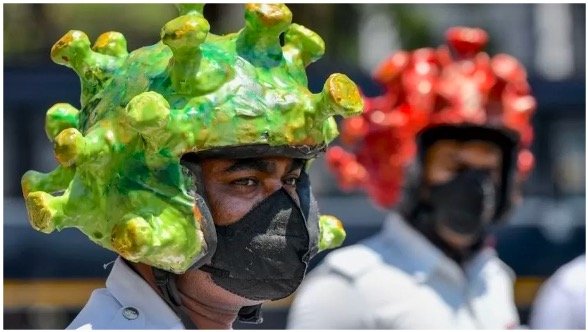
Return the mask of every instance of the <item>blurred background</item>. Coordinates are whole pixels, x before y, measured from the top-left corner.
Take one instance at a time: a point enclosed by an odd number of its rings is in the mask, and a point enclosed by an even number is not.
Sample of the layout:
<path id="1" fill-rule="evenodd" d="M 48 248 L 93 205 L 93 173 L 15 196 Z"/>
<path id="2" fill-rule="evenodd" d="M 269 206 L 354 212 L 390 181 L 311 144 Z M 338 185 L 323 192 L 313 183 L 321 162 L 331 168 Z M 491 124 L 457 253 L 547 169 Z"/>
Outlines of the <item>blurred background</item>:
<path id="1" fill-rule="evenodd" d="M 294 22 L 307 26 L 323 37 L 327 47 L 326 56 L 308 67 L 309 85 L 313 92 L 319 92 L 327 76 L 334 71 L 348 74 L 368 96 L 380 94 L 379 87 L 370 81 L 370 71 L 395 50 L 439 45 L 444 42 L 444 32 L 449 26 L 462 25 L 481 27 L 489 33 L 490 41 L 486 50 L 491 56 L 501 51 L 515 56 L 526 66 L 538 107 L 534 120 L 536 136 L 533 149 L 536 159 L 536 168 L 524 187 L 525 201 L 510 217 L 510 223 L 496 231 L 497 247 L 500 256 L 517 274 L 515 296 L 522 323 L 527 322 L 530 307 L 539 287 L 558 267 L 585 252 L 585 188 L 586 8 L 584 4 L 290 4 Z M 20 188 L 20 178 L 26 170 L 50 171 L 56 167 L 52 147 L 43 130 L 46 110 L 57 102 L 67 102 L 79 108 L 80 87 L 78 77 L 72 70 L 52 63 L 49 57 L 51 45 L 70 29 L 83 30 L 93 42 L 102 32 L 113 30 L 125 34 L 129 51 L 158 42 L 160 28 L 177 14 L 176 7 L 166 4 L 4 4 L 4 265 L 4 329 L 61 329 L 68 325 L 86 301 L 94 288 L 102 287 L 115 255 L 89 242 L 78 230 L 68 229 L 48 235 L 36 232 L 29 226 Z M 348 235 L 344 245 L 350 245 L 378 231 L 386 212 L 375 209 L 360 192 L 344 193 L 337 189 L 334 179 L 326 170 L 323 160 L 317 160 L 311 174 L 313 186 L 322 213 L 338 215 L 345 223 Z M 209 4 L 204 9 L 213 33 L 222 34 L 239 30 L 244 25 L 242 4 Z M 235 328 L 284 328 L 291 298 L 264 305 L 265 322 L 259 326 L 235 324 Z M 323 254 L 313 261 L 312 268 L 323 258 Z"/>

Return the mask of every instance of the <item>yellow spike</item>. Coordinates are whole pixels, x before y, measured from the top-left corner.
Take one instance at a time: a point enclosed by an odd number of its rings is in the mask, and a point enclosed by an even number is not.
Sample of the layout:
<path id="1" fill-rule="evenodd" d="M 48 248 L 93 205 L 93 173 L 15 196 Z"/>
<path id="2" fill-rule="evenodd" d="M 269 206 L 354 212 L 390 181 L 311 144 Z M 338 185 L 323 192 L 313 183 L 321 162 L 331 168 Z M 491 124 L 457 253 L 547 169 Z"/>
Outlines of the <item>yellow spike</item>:
<path id="1" fill-rule="evenodd" d="M 320 98 L 317 107 L 319 110 L 317 113 L 317 118 L 321 120 L 336 114 L 347 116 L 357 115 L 361 113 L 363 108 L 363 102 L 358 88 L 352 80 L 351 80 L 344 74 L 337 73 L 329 76 L 325 83 L 323 90 L 320 94 Z"/>
<path id="2" fill-rule="evenodd" d="M 90 51 L 90 42 L 87 35 L 84 32 L 76 30 L 71 30 L 54 44 L 51 50 L 51 58 L 55 63 L 76 69 L 79 65 L 88 55 Z"/>
<path id="3" fill-rule="evenodd" d="M 55 137 L 54 147 L 55 153 L 56 158 L 61 165 L 65 167 L 69 167 L 73 165 L 76 161 L 81 153 L 83 149 L 84 141 L 84 137 L 77 129 L 73 128 L 64 129 L 60 134 Z"/>
<path id="4" fill-rule="evenodd" d="M 106 32 L 100 35 L 93 45 L 92 50 L 102 54 L 109 55 L 117 57 L 124 57 L 128 55 L 127 46 L 127 42 L 123 34 L 116 32 L 112 31 L 110 32 Z"/>

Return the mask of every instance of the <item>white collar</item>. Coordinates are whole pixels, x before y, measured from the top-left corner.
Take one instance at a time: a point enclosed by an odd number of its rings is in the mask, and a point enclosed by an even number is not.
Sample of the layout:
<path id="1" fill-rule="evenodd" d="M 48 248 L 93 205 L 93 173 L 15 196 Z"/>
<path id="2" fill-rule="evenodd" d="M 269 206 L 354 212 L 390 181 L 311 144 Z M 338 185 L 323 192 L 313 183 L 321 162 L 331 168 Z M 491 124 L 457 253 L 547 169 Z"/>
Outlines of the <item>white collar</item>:
<path id="1" fill-rule="evenodd" d="M 180 319 L 174 312 L 149 284 L 123 261 L 121 257 L 117 257 L 111 272 L 106 281 L 106 287 L 112 295 L 123 307 L 133 307 L 143 313 L 152 326 L 171 327 L 183 326 Z"/>
<path id="2" fill-rule="evenodd" d="M 458 264 L 443 253 L 440 249 L 435 246 L 422 234 L 409 225 L 398 212 L 390 212 L 386 218 L 382 230 L 383 239 L 391 245 L 391 250 L 401 250 L 410 271 L 416 279 L 423 282 L 427 280 L 433 273 L 446 275 L 458 283 L 463 283 L 466 278 L 466 274 L 471 275 L 477 273 L 485 261 L 495 257 L 495 253 L 493 249 L 489 248 L 485 248 L 473 256 L 469 261 L 465 263 L 463 269 Z"/>

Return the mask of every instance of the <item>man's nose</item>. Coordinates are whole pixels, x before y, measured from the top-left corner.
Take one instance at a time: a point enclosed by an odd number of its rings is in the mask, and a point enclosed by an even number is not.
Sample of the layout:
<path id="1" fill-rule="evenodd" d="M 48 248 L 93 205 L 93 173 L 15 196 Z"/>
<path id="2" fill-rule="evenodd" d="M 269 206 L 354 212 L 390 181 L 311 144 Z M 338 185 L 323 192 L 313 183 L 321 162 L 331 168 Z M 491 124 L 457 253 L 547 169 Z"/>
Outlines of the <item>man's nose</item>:
<path id="1" fill-rule="evenodd" d="M 266 194 L 270 195 L 283 187 L 284 185 L 281 180 L 282 179 L 267 179 L 269 180 L 265 181 L 264 188 L 266 192 Z"/>
<path id="2" fill-rule="evenodd" d="M 281 179 L 270 179 L 272 180 L 268 180 L 265 186 L 266 193 L 266 197 L 274 193 L 278 190 L 284 188 L 297 204 L 299 204 L 299 199 L 298 195 L 293 187 L 289 186 L 287 186 L 283 183 Z"/>

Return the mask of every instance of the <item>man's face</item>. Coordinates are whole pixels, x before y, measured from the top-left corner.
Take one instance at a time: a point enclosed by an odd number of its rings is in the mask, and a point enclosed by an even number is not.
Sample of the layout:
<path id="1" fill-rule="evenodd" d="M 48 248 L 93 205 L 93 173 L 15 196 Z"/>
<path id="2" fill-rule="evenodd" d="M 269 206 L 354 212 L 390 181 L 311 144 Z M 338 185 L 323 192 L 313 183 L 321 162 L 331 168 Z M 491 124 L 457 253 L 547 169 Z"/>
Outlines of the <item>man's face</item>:
<path id="1" fill-rule="evenodd" d="M 303 163 L 302 159 L 295 159 L 284 157 L 267 157 L 263 158 L 231 159 L 206 159 L 201 162 L 202 175 L 205 191 L 213 219 L 215 224 L 224 226 L 235 223 L 251 210 L 254 206 L 282 187 L 297 201 L 296 184 L 302 171 Z"/>
<path id="2" fill-rule="evenodd" d="M 492 180 L 497 188 L 501 186 L 502 160 L 502 153 L 499 147 L 491 142 L 478 140 L 462 141 L 445 139 L 437 141 L 430 146 L 425 154 L 424 167 L 424 179 L 425 187 L 442 184 L 447 182 L 454 178 L 461 171 L 468 169 L 477 169 L 489 171 Z M 458 233 L 450 229 L 443 225 L 437 225 L 437 232 L 445 241 L 454 247 L 460 249 L 464 249 L 473 244 L 476 240 L 475 235 L 466 235 Z M 428 196 L 426 188 L 423 195 Z"/>
<path id="3" fill-rule="evenodd" d="M 200 161 L 202 180 L 204 184 L 209 208 L 215 224 L 221 226 L 235 224 L 255 206 L 282 187 L 297 201 L 296 183 L 302 171 L 303 160 L 283 157 L 269 157 L 267 158 L 233 159 L 205 159 Z M 254 305 L 264 302 L 246 299 L 230 292 L 215 284 L 212 279 L 210 274 L 199 269 L 188 271 L 178 278 L 178 287 L 182 293 L 188 297 L 187 301 L 198 298 L 206 298 L 211 304 L 225 305 L 229 304 L 239 308 L 246 305 Z"/>
<path id="4" fill-rule="evenodd" d="M 500 185 L 502 166 L 502 154 L 500 148 L 492 142 L 478 140 L 462 141 L 444 139 L 434 142 L 428 149 L 425 155 L 424 169 L 425 183 L 428 185 L 432 185 L 444 183 L 450 180 L 460 171 L 464 169 L 482 169 L 490 171 L 492 178 L 496 185 Z"/>

